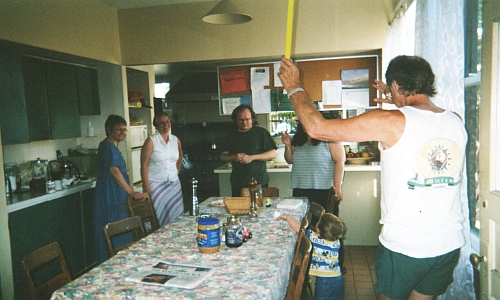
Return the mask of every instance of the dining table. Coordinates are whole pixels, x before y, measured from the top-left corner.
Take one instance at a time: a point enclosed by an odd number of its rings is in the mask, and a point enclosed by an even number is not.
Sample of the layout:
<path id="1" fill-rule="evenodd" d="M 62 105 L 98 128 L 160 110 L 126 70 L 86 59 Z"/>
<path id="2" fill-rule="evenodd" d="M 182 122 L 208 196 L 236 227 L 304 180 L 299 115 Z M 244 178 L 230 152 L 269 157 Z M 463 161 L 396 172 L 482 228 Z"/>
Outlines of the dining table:
<path id="1" fill-rule="evenodd" d="M 257 217 L 252 218 L 248 215 L 240 215 L 242 225 L 251 231 L 252 237 L 237 248 L 226 246 L 222 241 L 218 252 L 212 253 L 200 253 L 197 241 L 197 217 L 187 213 L 138 241 L 131 246 L 54 292 L 51 299 L 260 299 L 278 300 L 285 297 L 297 237 L 297 233 L 291 229 L 286 221 L 276 221 L 279 214 L 289 214 L 300 220 L 305 216 L 309 208 L 308 198 L 278 197 L 271 197 L 271 207 L 264 207 Z M 192 265 L 212 268 L 216 271 L 192 289 L 161 286 L 127 281 L 126 278 L 158 262 L 159 261 L 174 264 Z M 219 219 L 222 225 L 231 215 L 221 203 L 224 197 L 211 197 L 199 204 L 200 215 Z M 287 199 L 300 200 L 300 206 L 289 209 L 277 208 L 278 204 Z"/>

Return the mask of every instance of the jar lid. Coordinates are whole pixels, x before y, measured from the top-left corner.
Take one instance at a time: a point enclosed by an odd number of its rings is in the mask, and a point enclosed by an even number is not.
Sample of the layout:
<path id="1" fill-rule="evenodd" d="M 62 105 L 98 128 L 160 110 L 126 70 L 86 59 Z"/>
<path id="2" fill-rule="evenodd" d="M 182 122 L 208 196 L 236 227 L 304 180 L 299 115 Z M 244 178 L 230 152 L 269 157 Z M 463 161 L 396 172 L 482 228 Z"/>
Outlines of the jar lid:
<path id="1" fill-rule="evenodd" d="M 198 224 L 201 225 L 212 225 L 219 224 L 219 220 L 216 218 L 201 218 L 198 220 Z"/>

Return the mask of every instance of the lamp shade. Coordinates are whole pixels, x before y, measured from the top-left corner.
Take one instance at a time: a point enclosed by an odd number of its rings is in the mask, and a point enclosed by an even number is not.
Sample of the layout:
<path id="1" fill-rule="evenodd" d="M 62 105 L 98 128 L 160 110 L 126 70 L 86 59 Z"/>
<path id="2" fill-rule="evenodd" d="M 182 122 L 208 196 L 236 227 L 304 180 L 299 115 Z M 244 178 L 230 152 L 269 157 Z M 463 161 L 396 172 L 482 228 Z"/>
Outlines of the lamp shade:
<path id="1" fill-rule="evenodd" d="M 253 19 L 250 15 L 240 12 L 232 2 L 231 0 L 223 0 L 215 6 L 212 10 L 202 17 L 202 21 L 209 24 L 228 25 L 239 24 L 251 21 Z"/>

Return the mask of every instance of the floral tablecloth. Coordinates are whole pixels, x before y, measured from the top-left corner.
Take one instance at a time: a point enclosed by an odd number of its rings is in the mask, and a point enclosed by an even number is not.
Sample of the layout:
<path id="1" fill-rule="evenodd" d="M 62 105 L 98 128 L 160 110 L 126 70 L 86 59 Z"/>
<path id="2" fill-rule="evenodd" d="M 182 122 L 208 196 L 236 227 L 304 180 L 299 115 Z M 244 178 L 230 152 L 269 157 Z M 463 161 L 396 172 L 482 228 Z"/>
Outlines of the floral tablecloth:
<path id="1" fill-rule="evenodd" d="M 203 254 L 199 252 L 196 240 L 196 217 L 184 215 L 138 242 L 55 292 L 51 299 L 260 299 L 278 300 L 284 298 L 286 290 L 297 234 L 292 231 L 286 222 L 276 222 L 275 211 L 290 214 L 300 220 L 308 211 L 308 202 L 306 198 L 298 198 L 304 202 L 296 209 L 277 209 L 275 205 L 286 198 L 272 198 L 272 206 L 259 213 L 258 220 L 252 220 L 247 216 L 241 216 L 242 224 L 251 230 L 253 238 L 238 248 L 229 248 L 222 242 L 219 252 L 212 254 Z M 193 289 L 183 289 L 150 285 L 125 281 L 128 276 L 159 261 L 181 264 L 196 265 L 216 268 L 215 274 Z M 229 216 L 224 207 L 214 206 L 212 202 L 222 198 L 212 197 L 200 204 L 200 213 L 208 213 L 222 221 Z"/>

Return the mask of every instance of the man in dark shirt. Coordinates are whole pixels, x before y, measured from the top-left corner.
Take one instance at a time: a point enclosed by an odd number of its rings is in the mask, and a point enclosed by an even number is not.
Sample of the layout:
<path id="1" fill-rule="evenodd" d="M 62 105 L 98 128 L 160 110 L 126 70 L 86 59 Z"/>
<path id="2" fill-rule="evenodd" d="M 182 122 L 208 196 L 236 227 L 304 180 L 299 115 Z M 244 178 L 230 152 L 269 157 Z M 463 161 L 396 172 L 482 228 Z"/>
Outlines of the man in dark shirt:
<path id="1" fill-rule="evenodd" d="M 236 123 L 237 127 L 230 131 L 222 148 L 221 161 L 231 162 L 232 166 L 231 180 L 232 196 L 240 196 L 240 192 L 243 187 L 248 187 L 248 183 L 253 177 L 261 187 L 268 187 L 269 176 L 267 172 L 266 161 L 276 158 L 276 145 L 269 132 L 264 128 L 256 126 L 256 115 L 250 105 L 242 104 L 233 110 L 231 118 Z"/>

